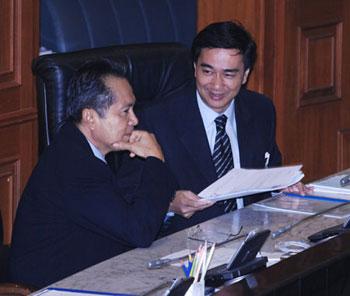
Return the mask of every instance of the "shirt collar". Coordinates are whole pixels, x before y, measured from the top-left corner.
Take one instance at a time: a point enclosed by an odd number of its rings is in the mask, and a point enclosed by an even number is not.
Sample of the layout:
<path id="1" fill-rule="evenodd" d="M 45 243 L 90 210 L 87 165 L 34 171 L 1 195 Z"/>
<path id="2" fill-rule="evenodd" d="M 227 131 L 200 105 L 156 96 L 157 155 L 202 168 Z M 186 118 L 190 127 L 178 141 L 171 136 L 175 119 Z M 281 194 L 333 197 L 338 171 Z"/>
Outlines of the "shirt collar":
<path id="1" fill-rule="evenodd" d="M 105 163 L 106 163 L 105 157 L 98 148 L 94 145 L 88 140 L 87 140 L 90 146 L 95 157 L 101 160 Z"/>
<path id="2" fill-rule="evenodd" d="M 210 125 L 215 124 L 215 120 L 217 116 L 224 114 L 227 116 L 228 120 L 231 124 L 232 126 L 235 117 L 234 112 L 234 104 L 235 100 L 232 100 L 230 104 L 226 110 L 222 113 L 218 113 L 205 104 L 200 96 L 200 95 L 197 89 L 196 93 L 198 106 L 202 117 L 205 128 L 205 129 L 209 128 Z"/>

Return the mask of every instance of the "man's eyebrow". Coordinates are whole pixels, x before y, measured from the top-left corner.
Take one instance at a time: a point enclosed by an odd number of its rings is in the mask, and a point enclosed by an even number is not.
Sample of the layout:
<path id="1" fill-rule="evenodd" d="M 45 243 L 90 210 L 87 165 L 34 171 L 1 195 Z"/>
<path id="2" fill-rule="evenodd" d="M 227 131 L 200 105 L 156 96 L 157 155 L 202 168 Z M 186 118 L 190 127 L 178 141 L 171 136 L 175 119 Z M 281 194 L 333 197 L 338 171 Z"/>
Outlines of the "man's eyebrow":
<path id="1" fill-rule="evenodd" d="M 229 69 L 224 69 L 224 72 L 227 73 L 238 73 L 239 71 L 239 69 L 237 68 L 227 68 Z M 215 68 L 209 64 L 203 63 L 201 63 L 200 66 L 204 68 L 208 68 L 213 69 Z"/>
<path id="2" fill-rule="evenodd" d="M 211 64 L 201 63 L 200 66 L 203 67 L 209 68 L 213 69 L 213 66 L 209 65 Z"/>
<path id="3" fill-rule="evenodd" d="M 224 69 L 224 72 L 227 73 L 238 73 L 239 71 L 239 69 L 235 68 L 231 69 Z"/>

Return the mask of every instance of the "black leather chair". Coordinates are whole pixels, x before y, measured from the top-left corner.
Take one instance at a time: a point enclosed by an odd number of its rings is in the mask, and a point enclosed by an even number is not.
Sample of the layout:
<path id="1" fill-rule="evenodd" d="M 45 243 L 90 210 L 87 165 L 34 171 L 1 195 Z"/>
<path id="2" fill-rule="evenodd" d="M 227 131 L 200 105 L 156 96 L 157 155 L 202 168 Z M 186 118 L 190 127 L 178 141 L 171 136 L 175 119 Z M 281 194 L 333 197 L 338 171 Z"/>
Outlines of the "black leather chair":
<path id="1" fill-rule="evenodd" d="M 127 64 L 128 74 L 137 100 L 136 105 L 136 109 L 141 108 L 145 105 L 155 103 L 193 80 L 193 71 L 189 51 L 186 47 L 177 43 L 147 43 L 145 44 L 125 45 L 85 50 L 73 52 L 48 55 L 42 56 L 34 60 L 32 69 L 37 79 L 37 94 L 38 110 L 39 132 L 39 154 L 50 143 L 65 118 L 66 98 L 66 92 L 67 84 L 74 72 L 84 63 L 90 59 L 95 59 L 101 57 Z"/>
<path id="2" fill-rule="evenodd" d="M 84 49 L 135 43 L 162 42 L 178 42 L 190 46 L 196 33 L 197 15 L 197 0 L 90 0 L 40 0 L 40 45 L 55 52 L 66 52 Z"/>

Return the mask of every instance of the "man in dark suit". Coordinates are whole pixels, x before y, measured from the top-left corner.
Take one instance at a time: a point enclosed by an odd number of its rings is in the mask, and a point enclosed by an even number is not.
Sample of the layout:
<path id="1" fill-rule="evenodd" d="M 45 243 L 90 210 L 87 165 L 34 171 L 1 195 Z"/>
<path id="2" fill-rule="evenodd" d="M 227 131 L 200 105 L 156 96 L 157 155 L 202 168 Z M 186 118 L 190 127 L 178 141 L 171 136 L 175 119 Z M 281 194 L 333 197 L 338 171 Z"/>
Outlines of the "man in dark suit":
<path id="1" fill-rule="evenodd" d="M 193 42 L 192 51 L 194 66 L 195 83 L 194 83 L 165 99 L 159 104 L 145 109 L 140 115 L 140 127 L 154 133 L 162 148 L 165 156 L 165 161 L 176 176 L 179 186 L 182 190 L 177 191 L 169 210 L 176 215 L 167 219 L 167 234 L 198 223 L 232 210 L 236 207 L 235 202 L 229 201 L 213 204 L 200 199 L 197 194 L 232 168 L 259 168 L 281 166 L 281 155 L 275 140 L 275 110 L 271 100 L 260 94 L 248 90 L 243 87 L 247 80 L 256 58 L 256 44 L 241 24 L 232 22 L 221 22 L 209 25 L 197 35 Z M 267 194 L 252 196 L 237 200 L 240 207 L 267 197 Z M 222 129 L 218 124 L 224 118 Z"/>
<path id="2" fill-rule="evenodd" d="M 92 265 L 135 247 L 147 247 L 156 238 L 176 188 L 174 179 L 165 166 L 163 153 L 153 135 L 143 131 L 133 131 L 138 121 L 133 110 L 135 99 L 133 92 L 123 69 L 104 61 L 95 61 L 84 66 L 70 83 L 68 95 L 67 121 L 60 130 L 54 141 L 43 154 L 33 172 L 25 189 L 18 208 L 14 227 L 10 263 L 11 279 L 20 282 L 38 287 L 42 287 Z M 126 168 L 123 172 L 115 174 L 106 163 L 105 156 L 109 151 L 130 150 L 130 155 L 144 158 L 143 166 L 136 171 L 131 167 Z"/>

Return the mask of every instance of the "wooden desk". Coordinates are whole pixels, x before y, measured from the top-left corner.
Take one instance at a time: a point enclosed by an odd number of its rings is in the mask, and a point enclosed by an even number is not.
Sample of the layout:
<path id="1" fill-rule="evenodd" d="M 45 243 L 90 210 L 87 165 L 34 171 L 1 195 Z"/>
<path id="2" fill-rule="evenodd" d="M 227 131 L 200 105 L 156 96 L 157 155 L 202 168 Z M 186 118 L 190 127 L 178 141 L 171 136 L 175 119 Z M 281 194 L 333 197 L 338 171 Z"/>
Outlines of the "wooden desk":
<path id="1" fill-rule="evenodd" d="M 196 248 L 200 243 L 187 238 L 189 230 L 184 230 L 154 242 L 150 248 L 133 250 L 110 259 L 69 277 L 52 285 L 56 287 L 109 292 L 126 293 L 140 295 L 162 295 L 173 279 L 179 277 L 184 277 L 181 268 L 174 266 L 169 266 L 156 270 L 148 270 L 146 266 L 149 261 L 156 259 L 187 248 Z M 324 285 L 332 283 L 332 276 L 342 274 L 342 270 L 350 268 L 349 252 L 350 240 L 348 234 L 328 241 L 269 267 L 265 270 L 257 272 L 251 276 L 220 291 L 219 295 L 267 295 L 314 295 L 302 293 L 297 294 L 296 291 L 303 291 L 309 287 L 308 281 L 316 285 L 318 278 L 323 284 L 317 290 L 325 291 Z M 305 215 L 266 211 L 255 205 L 248 207 L 225 215 L 203 223 L 201 227 L 206 233 L 215 232 L 227 233 L 234 232 L 242 225 L 244 233 L 257 228 L 267 228 L 274 231 L 285 225 L 298 221 Z M 298 240 L 306 240 L 307 236 L 319 230 L 341 223 L 345 220 L 322 216 L 317 216 L 300 224 L 276 239 L 269 238 L 262 250 L 272 257 L 276 256 L 275 244 L 281 241 Z M 230 250 L 229 254 L 233 253 L 241 243 L 242 239 L 226 243 L 222 247 Z M 346 204 L 342 208 L 350 214 L 350 204 Z M 320 270 L 314 277 L 313 270 Z M 334 295 L 321 293 L 316 295 Z M 322 268 L 328 264 L 330 268 Z M 278 257 L 282 252 L 277 253 Z"/>
<path id="2" fill-rule="evenodd" d="M 221 296 L 226 295 L 232 295 L 239 296 L 243 295 L 292 296 L 323 296 L 350 295 L 350 232 L 328 240 L 293 256 L 265 269 L 248 276 L 237 283 L 223 288 L 216 294 Z"/>

